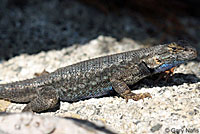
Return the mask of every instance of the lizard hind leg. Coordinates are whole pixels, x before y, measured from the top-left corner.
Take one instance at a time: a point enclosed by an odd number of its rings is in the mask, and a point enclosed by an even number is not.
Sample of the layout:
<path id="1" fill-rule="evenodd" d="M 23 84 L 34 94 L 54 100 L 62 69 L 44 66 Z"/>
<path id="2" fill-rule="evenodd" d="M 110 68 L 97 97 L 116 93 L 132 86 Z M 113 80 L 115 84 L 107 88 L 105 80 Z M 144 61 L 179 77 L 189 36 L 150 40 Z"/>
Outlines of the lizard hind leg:
<path id="1" fill-rule="evenodd" d="M 22 111 L 23 112 L 41 112 L 55 107 L 59 100 L 58 94 L 55 89 L 51 86 L 44 86 L 46 87 L 42 87 L 38 89 L 38 92 L 37 97 L 30 101 L 25 107 Z"/>

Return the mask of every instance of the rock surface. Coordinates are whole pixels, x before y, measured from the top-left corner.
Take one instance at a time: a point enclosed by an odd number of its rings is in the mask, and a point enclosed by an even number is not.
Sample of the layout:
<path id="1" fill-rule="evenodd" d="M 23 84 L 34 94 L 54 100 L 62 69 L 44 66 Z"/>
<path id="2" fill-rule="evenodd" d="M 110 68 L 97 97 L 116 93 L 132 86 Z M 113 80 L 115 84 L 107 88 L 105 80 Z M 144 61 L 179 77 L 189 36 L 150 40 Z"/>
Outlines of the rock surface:
<path id="1" fill-rule="evenodd" d="M 0 134 L 85 134 L 113 134 L 115 133 L 110 131 L 106 129 L 105 129 L 103 125 L 97 125 L 90 123 L 87 121 L 75 119 L 65 118 L 52 117 L 48 116 L 43 116 L 35 115 L 31 113 L 23 113 L 21 114 L 2 114 L 0 117 Z"/>

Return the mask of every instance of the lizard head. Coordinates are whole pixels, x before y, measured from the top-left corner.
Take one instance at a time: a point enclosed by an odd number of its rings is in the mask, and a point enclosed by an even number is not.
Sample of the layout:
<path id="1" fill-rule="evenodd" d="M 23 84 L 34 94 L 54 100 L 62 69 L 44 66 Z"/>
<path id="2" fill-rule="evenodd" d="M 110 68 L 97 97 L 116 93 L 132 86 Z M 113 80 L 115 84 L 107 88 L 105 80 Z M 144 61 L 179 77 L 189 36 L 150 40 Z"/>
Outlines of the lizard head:
<path id="1" fill-rule="evenodd" d="M 155 73 L 163 72 L 181 64 L 184 63 L 189 60 L 195 59 L 197 56 L 197 52 L 195 48 L 191 47 L 187 41 L 177 41 L 179 42 L 175 42 L 168 44 L 162 45 L 158 50 L 153 53 L 155 53 L 153 57 L 154 58 L 148 59 L 151 60 L 151 64 L 146 64 L 150 66 L 149 67 L 154 69 Z"/>

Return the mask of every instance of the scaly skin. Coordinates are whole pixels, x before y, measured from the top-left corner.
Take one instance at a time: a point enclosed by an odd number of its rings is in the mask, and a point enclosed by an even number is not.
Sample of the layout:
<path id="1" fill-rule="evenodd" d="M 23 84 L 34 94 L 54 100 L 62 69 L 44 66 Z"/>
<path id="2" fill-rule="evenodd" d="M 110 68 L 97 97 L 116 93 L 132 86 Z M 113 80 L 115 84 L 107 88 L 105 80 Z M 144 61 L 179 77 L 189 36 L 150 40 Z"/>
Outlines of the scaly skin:
<path id="1" fill-rule="evenodd" d="M 58 69 L 51 73 L 39 76 L 35 78 L 6 84 L 0 84 L 0 98 L 16 102 L 28 102 L 27 106 L 25 107 L 23 111 L 32 111 L 39 112 L 55 107 L 59 100 L 64 101 L 77 101 L 83 99 L 101 96 L 109 94 L 113 90 L 115 91 L 124 98 L 128 101 L 128 99 L 138 100 L 146 98 L 152 96 L 148 93 L 144 93 L 138 94 L 132 93 L 128 85 L 132 85 L 136 83 L 140 80 L 148 76 L 167 71 L 176 66 L 189 60 L 193 59 L 197 57 L 197 51 L 193 48 L 185 41 L 179 41 L 179 42 L 155 46 L 153 47 L 147 48 L 115 54 L 84 61 L 68 66 Z"/>

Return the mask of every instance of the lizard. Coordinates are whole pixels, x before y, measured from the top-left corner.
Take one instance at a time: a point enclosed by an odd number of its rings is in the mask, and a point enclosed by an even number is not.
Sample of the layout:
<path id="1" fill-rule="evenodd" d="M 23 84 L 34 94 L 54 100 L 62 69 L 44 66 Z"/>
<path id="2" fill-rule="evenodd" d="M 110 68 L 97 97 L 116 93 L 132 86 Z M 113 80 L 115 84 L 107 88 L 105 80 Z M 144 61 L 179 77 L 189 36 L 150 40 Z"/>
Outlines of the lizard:
<path id="1" fill-rule="evenodd" d="M 114 91 L 126 100 L 132 99 L 136 101 L 141 99 L 148 98 L 152 98 L 149 92 L 134 94 L 129 87 L 129 85 L 133 85 L 142 79 L 146 77 L 151 76 L 158 73 L 169 72 L 173 73 L 174 67 L 193 59 L 197 57 L 197 50 L 190 45 L 187 41 L 182 40 L 180 41 L 174 42 L 161 45 L 152 46 L 152 47 L 129 51 L 100 57 L 91 59 L 74 64 L 64 67 L 58 69 L 53 72 L 38 76 L 33 78 L 20 81 L 13 82 L 5 84 L 0 84 L 0 99 L 2 99 L 20 103 L 28 103 L 22 111 L 42 112 L 55 107 L 60 101 L 73 102 L 90 98 L 99 97 L 107 95 Z"/>

